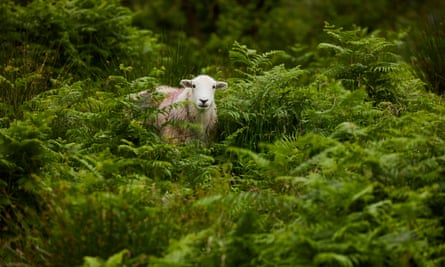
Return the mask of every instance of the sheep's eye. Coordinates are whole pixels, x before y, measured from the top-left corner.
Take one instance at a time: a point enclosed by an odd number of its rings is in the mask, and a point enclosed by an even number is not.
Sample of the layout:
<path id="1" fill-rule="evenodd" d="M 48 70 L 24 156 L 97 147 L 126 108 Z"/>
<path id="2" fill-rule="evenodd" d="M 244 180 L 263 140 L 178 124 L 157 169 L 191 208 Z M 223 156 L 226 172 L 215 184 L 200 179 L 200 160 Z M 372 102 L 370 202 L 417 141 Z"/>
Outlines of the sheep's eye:
<path id="1" fill-rule="evenodd" d="M 215 89 L 216 89 L 216 85 L 213 85 L 212 88 Z"/>
<path id="2" fill-rule="evenodd" d="M 196 88 L 196 85 L 194 84 L 192 84 L 192 88 Z"/>

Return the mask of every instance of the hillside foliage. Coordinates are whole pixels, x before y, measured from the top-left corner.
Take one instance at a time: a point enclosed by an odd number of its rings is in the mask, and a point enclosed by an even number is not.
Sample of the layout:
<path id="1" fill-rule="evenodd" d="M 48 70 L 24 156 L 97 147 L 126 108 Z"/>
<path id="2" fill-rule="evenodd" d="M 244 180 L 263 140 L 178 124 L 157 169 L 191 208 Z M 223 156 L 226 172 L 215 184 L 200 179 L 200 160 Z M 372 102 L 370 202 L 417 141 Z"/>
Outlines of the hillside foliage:
<path id="1" fill-rule="evenodd" d="M 430 67 L 420 71 L 418 63 L 434 50 L 427 45 L 408 62 L 404 53 L 412 47 L 407 29 L 388 32 L 351 24 L 357 19 L 343 14 L 339 3 L 316 13 L 343 15 L 343 24 L 325 23 L 315 34 L 309 26 L 317 23 L 293 8 L 308 1 L 288 1 L 291 7 L 270 1 L 247 4 L 242 1 L 208 1 L 217 16 L 207 20 L 200 1 L 152 1 L 150 6 L 143 1 L 43 0 L 11 1 L 0 2 L 2 23 L 0 68 L 0 266 L 348 266 L 445 266 L 445 185 L 443 180 L 445 161 L 445 106 L 440 74 L 443 58 L 422 62 Z M 190 78 L 199 72 L 207 73 L 230 84 L 228 88 L 215 92 L 218 111 L 217 135 L 210 144 L 197 140 L 174 146 L 163 141 L 153 123 L 160 111 L 155 107 L 131 101 L 128 95 L 166 83 L 176 87 L 182 78 Z M 176 43 L 165 39 L 157 25 L 178 15 L 177 22 L 170 25 L 168 37 L 177 37 Z M 374 12 L 362 20 L 377 21 L 376 14 L 387 8 L 388 3 L 380 4 L 376 0 Z M 195 18 L 186 16 L 192 11 L 207 23 L 192 25 L 189 33 L 183 29 Z M 305 36 L 285 37 L 292 27 L 307 31 Z M 143 23 L 144 14 L 163 16 Z M 285 14 L 299 12 L 303 15 L 285 20 Z M 433 37 L 438 45 L 444 39 L 439 33 Z M 272 45 L 269 38 L 275 38 L 282 47 Z M 313 1 L 313 8 L 320 7 L 322 1 Z M 409 14 L 404 13 L 398 19 L 410 19 Z M 254 20 L 251 11 L 260 12 Z M 367 8 L 352 0 L 352 5 Z M 387 27 L 383 21 L 378 27 Z"/>

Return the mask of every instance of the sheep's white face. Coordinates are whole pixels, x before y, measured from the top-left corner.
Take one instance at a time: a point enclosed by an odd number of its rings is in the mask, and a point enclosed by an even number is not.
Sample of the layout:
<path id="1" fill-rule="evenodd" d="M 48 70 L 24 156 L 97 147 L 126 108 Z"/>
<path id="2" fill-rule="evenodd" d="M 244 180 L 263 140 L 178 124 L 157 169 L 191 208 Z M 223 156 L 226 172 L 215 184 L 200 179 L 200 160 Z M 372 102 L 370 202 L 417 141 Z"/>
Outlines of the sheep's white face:
<path id="1" fill-rule="evenodd" d="M 214 94 L 216 89 L 222 89 L 228 86 L 226 82 L 216 81 L 212 78 L 206 75 L 201 75 L 191 80 L 181 80 L 181 86 L 188 87 L 192 89 L 192 93 L 190 101 L 192 101 L 199 110 L 205 110 L 211 107 L 214 103 Z"/>

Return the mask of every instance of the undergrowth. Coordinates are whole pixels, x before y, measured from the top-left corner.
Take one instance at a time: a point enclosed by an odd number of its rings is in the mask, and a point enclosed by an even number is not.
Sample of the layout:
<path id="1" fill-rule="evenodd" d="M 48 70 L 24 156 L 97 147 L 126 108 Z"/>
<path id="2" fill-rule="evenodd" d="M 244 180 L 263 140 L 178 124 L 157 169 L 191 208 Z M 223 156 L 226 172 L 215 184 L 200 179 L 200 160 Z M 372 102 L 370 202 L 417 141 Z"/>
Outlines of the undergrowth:
<path id="1" fill-rule="evenodd" d="M 97 79 L 96 66 L 92 66 L 92 77 L 81 75 L 84 79 L 49 76 L 50 86 L 35 77 L 46 69 L 29 68 L 29 76 L 13 61 L 7 61 L 1 73 L 4 105 L 21 112 L 20 116 L 3 119 L 0 131 L 0 261 L 5 266 L 369 266 L 439 266 L 445 263 L 444 226 L 445 193 L 442 179 L 445 149 L 445 112 L 442 98 L 424 91 L 423 84 L 393 50 L 394 42 L 359 28 L 347 31 L 329 25 L 324 29 L 330 39 L 310 54 L 317 62 L 306 69 L 300 66 L 288 66 L 290 54 L 285 51 L 258 52 L 236 42 L 228 53 L 233 65 L 221 72 L 209 65 L 216 75 L 229 74 L 229 88 L 217 93 L 219 122 L 217 139 L 209 145 L 197 141 L 175 146 L 162 142 L 158 129 L 150 124 L 159 112 L 155 107 L 141 106 L 128 99 L 128 94 L 157 87 L 165 77 L 161 66 L 155 66 L 143 76 L 129 62 L 113 65 L 115 71 L 103 73 L 104 79 Z M 101 59 L 96 61 L 84 54 L 77 58 L 87 64 L 105 63 L 109 51 L 125 52 L 113 49 L 102 53 L 89 41 L 88 50 Z M 110 19 L 108 8 L 85 1 L 67 1 L 82 11 L 77 16 L 90 16 L 88 8 L 99 9 Z M 16 102 L 12 88 L 36 90 Z M 119 9 L 116 14 L 122 14 L 123 23 L 127 11 Z M 123 33 L 136 30 L 121 25 Z M 53 66 L 60 71 L 64 68 L 54 62 Z M 33 5 L 44 5 L 40 0 Z"/>

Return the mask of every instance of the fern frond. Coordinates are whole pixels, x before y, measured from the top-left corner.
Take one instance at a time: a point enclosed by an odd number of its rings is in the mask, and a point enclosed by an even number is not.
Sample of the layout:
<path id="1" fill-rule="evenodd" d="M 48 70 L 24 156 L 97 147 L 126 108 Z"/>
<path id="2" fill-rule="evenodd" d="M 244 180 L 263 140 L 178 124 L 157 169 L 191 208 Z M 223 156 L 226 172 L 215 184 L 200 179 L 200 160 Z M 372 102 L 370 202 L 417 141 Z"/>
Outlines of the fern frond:
<path id="1" fill-rule="evenodd" d="M 329 252 L 325 252 L 323 253 L 319 253 L 315 256 L 314 260 L 314 264 L 317 266 L 324 265 L 331 265 L 347 267 L 353 267 L 354 265 L 353 263 L 348 256 L 342 255 L 337 253 Z"/>
<path id="2" fill-rule="evenodd" d="M 386 73 L 393 72 L 401 71 L 403 68 L 400 64 L 396 63 L 388 62 L 381 62 L 371 67 L 371 71 L 376 72 Z"/>
<path id="3" fill-rule="evenodd" d="M 248 77 L 254 77 L 262 73 L 268 67 L 272 65 L 271 58 L 277 55 L 285 53 L 281 50 L 274 50 L 258 54 L 256 50 L 250 49 L 245 45 L 242 45 L 235 41 L 229 54 L 230 59 L 233 63 L 242 65 L 246 70 L 244 71 L 238 70 L 244 75 Z"/>
<path id="4" fill-rule="evenodd" d="M 352 54 L 353 51 L 350 49 L 342 47 L 342 46 L 329 43 L 320 43 L 318 46 L 318 48 L 323 49 L 330 49 L 334 51 L 339 54 L 344 55 Z"/>

